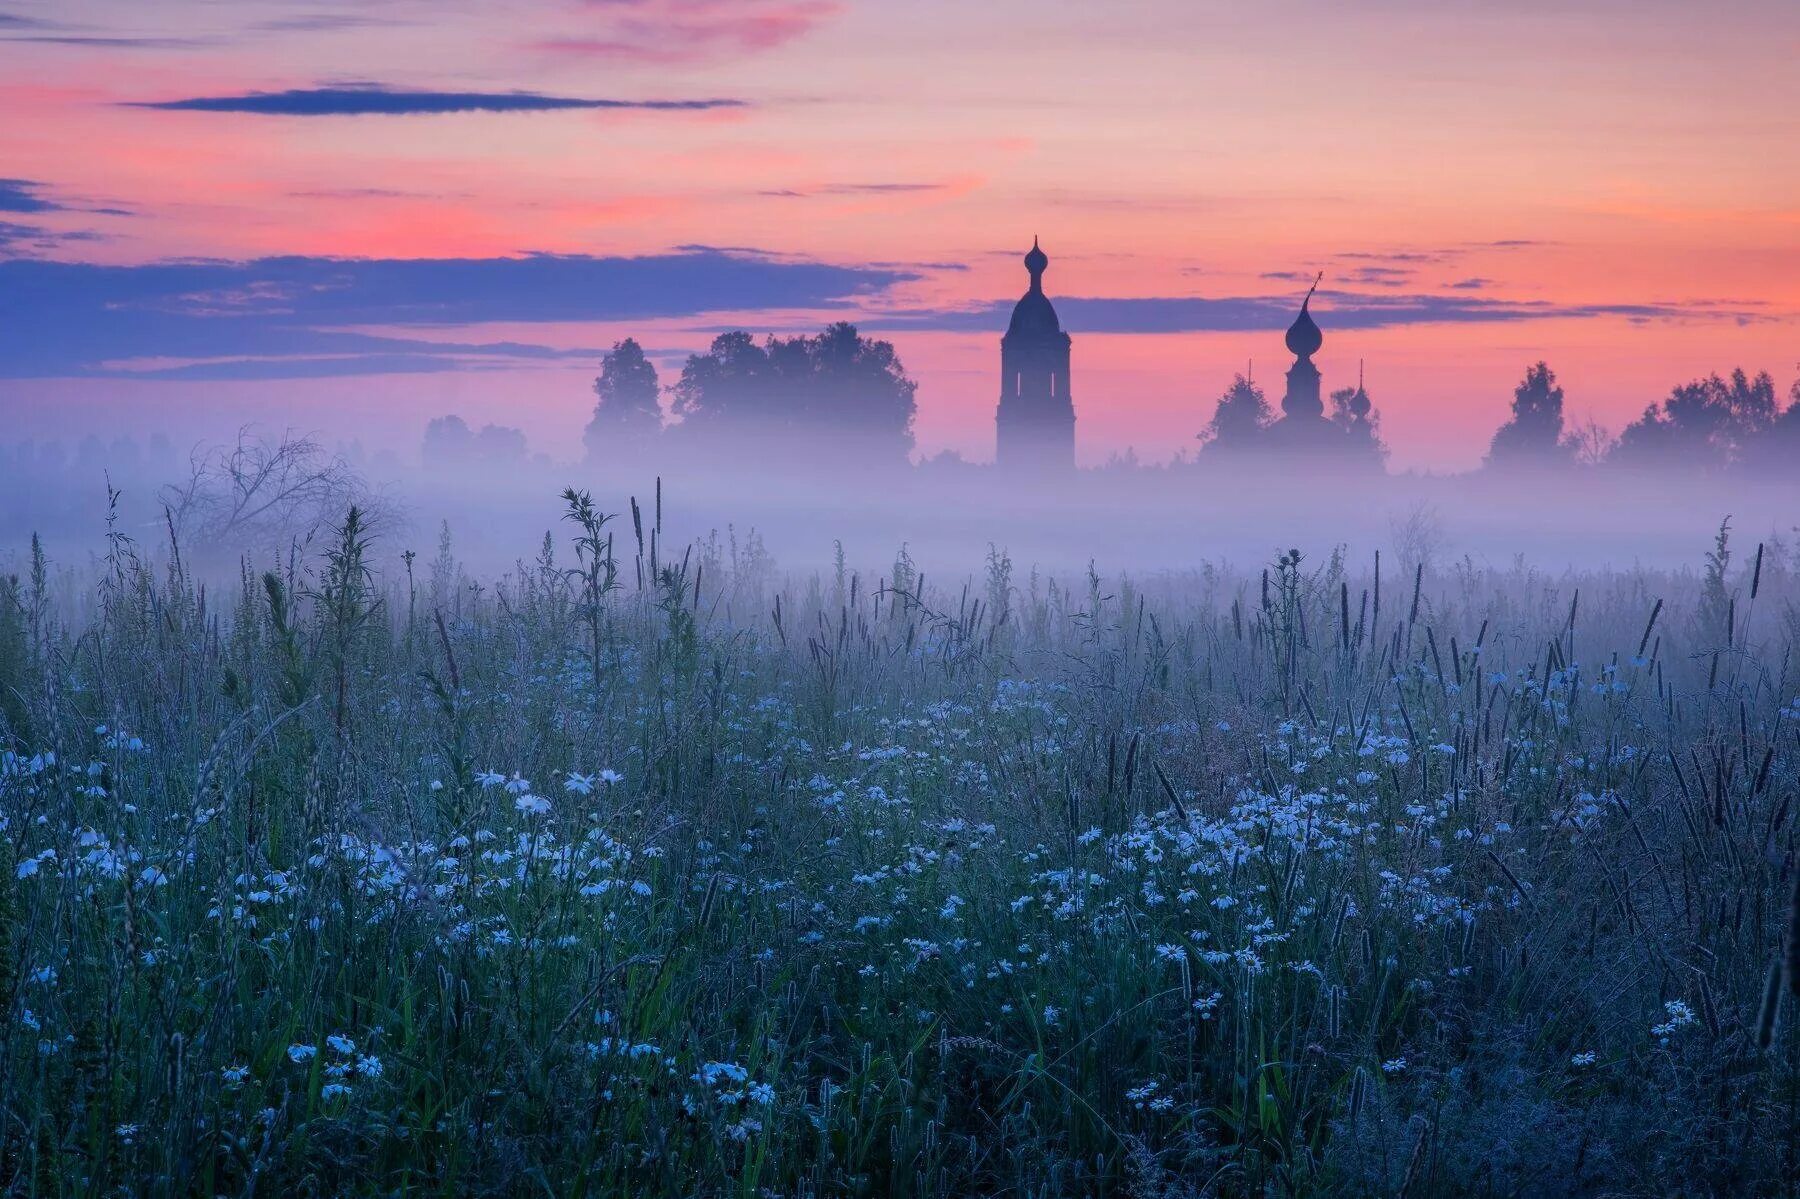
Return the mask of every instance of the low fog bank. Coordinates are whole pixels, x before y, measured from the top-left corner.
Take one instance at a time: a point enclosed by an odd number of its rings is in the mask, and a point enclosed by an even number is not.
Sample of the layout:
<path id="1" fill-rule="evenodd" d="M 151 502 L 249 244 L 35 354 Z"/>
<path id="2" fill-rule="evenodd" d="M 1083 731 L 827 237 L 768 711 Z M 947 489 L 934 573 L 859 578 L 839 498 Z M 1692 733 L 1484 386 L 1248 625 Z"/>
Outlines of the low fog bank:
<path id="1" fill-rule="evenodd" d="M 1151 467 L 1128 464 L 1042 477 L 941 459 L 914 466 L 841 460 L 827 450 L 803 456 L 746 443 L 737 454 L 638 459 L 600 468 L 536 458 L 502 466 L 475 462 L 430 470 L 330 449 L 305 438 L 248 437 L 180 454 L 164 443 L 146 452 L 13 453 L 0 477 L 0 563 L 16 570 L 34 532 L 54 559 L 71 566 L 102 552 L 109 528 L 160 555 L 174 536 L 191 568 L 233 575 L 246 555 L 260 563 L 309 551 L 353 502 L 372 514 L 373 557 L 392 564 L 404 550 L 433 557 L 446 530 L 457 558 L 475 577 L 496 575 L 537 556 L 546 531 L 564 546 L 572 535 L 560 494 L 568 487 L 591 493 L 629 570 L 641 534 L 665 562 L 708 540 L 715 556 L 751 553 L 783 572 L 805 574 L 848 564 L 877 575 L 901 553 L 944 579 L 980 574 L 995 547 L 1021 568 L 1050 574 L 1180 572 L 1208 565 L 1253 572 L 1291 547 L 1318 561 L 1340 547 L 1353 562 L 1381 550 L 1390 562 L 1507 567 L 1523 562 L 1545 571 L 1696 567 L 1727 516 L 1740 541 L 1793 545 L 1800 522 L 1800 481 L 1602 471 L 1480 472 L 1458 476 L 1382 475 L 1293 458 Z"/>

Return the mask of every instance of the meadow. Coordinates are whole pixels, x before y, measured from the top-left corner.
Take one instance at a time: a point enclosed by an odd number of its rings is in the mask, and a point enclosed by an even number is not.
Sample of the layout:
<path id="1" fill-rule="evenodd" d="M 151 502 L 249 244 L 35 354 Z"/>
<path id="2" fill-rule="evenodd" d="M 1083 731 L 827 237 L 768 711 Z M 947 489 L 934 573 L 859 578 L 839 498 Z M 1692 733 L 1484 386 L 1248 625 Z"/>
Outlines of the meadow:
<path id="1" fill-rule="evenodd" d="M 1266 568 L 1050 576 L 991 550 L 985 572 L 940 578 L 902 549 L 885 569 L 785 573 L 748 533 L 677 543 L 654 500 L 610 520 L 574 492 L 544 499 L 545 539 L 509 571 L 476 577 L 449 536 L 417 555 L 347 512 L 314 540 L 203 581 L 180 543 L 110 537 L 104 555 L 70 562 L 35 542 L 0 587 L 0 1189 L 18 1195 L 1289 1195 L 1786 1194 L 1800 1179 L 1799 560 L 1791 546 L 1721 535 L 1683 570 L 1569 570 L 1272 548 Z"/>

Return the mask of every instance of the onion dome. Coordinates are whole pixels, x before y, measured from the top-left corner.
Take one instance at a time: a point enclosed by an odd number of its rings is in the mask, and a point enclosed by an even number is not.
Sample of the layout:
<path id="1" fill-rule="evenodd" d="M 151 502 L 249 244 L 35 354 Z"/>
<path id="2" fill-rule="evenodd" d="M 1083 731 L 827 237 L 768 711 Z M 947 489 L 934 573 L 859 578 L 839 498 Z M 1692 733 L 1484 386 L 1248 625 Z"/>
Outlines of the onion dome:
<path id="1" fill-rule="evenodd" d="M 1031 277 L 1031 286 L 1034 291 L 1041 289 L 1041 278 L 1049 263 L 1048 257 L 1039 247 L 1037 238 L 1034 236 L 1033 248 L 1025 255 L 1024 263 Z"/>
<path id="2" fill-rule="evenodd" d="M 1042 290 L 1042 275 L 1049 261 L 1034 237 L 1034 245 L 1025 257 L 1024 262 L 1031 276 L 1030 288 L 1015 306 L 1008 329 L 1008 336 L 1019 335 L 1026 337 L 1050 337 L 1061 335 L 1060 322 L 1052 304 Z"/>
<path id="3" fill-rule="evenodd" d="M 1312 290 L 1309 291 L 1299 314 L 1285 335 L 1285 343 L 1289 351 L 1301 358 L 1308 358 L 1321 348 L 1323 340 L 1322 333 L 1310 314 L 1309 307 Z"/>
<path id="4" fill-rule="evenodd" d="M 1358 387 L 1350 399 L 1348 406 L 1350 411 L 1355 418 L 1362 419 L 1367 417 L 1372 408 L 1372 402 L 1364 387 L 1361 364 L 1359 361 L 1359 372 Z"/>

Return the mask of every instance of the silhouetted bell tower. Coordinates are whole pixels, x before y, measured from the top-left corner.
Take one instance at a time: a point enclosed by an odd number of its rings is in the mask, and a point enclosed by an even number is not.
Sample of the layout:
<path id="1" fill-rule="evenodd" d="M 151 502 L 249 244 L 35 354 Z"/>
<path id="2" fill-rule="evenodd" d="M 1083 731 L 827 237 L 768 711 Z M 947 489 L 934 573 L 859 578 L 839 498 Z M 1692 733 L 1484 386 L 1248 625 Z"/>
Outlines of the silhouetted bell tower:
<path id="1" fill-rule="evenodd" d="M 1323 418 L 1324 408 L 1320 395 L 1320 372 L 1312 361 L 1312 356 L 1322 347 L 1323 335 L 1309 311 L 1310 300 L 1318 284 L 1317 278 L 1306 295 L 1299 314 L 1286 333 L 1285 343 L 1290 352 L 1296 354 L 1296 361 L 1287 373 L 1287 389 L 1281 405 L 1286 418 L 1302 421 L 1317 420 Z"/>
<path id="2" fill-rule="evenodd" d="M 1286 374 L 1286 390 L 1281 402 L 1282 414 L 1266 431 L 1266 444 L 1286 452 L 1310 454 L 1340 450 L 1345 442 L 1344 430 L 1327 419 L 1321 393 L 1321 372 L 1312 360 L 1323 344 L 1322 332 L 1310 313 L 1310 302 L 1318 285 L 1316 278 L 1285 337 L 1285 345 L 1296 357 Z"/>
<path id="3" fill-rule="evenodd" d="M 1002 340 L 1002 384 L 997 416 L 997 463 L 1000 467 L 1068 471 L 1074 468 L 1074 415 L 1070 387 L 1070 337 L 1061 330 L 1057 315 L 1041 284 L 1049 260 L 1035 241 L 1024 262 L 1030 276 L 1030 288 L 1015 306 L 1008 329 Z"/>

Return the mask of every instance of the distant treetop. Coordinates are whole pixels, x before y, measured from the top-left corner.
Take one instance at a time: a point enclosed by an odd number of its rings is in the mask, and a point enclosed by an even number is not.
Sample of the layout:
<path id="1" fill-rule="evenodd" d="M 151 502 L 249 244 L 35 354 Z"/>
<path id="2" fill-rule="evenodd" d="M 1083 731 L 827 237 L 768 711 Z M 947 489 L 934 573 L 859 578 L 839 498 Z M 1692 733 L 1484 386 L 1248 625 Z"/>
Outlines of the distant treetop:
<path id="1" fill-rule="evenodd" d="M 1487 465 L 1495 467 L 1565 465 L 1573 460 L 1574 448 L 1564 438 L 1564 393 L 1546 362 L 1540 361 L 1528 368 L 1523 379 L 1515 389 L 1509 419 L 1494 433 L 1486 459 Z"/>
<path id="2" fill-rule="evenodd" d="M 890 342 L 863 337 L 851 322 L 836 322 L 814 337 L 768 338 L 759 346 L 747 332 L 735 331 L 716 336 L 707 353 L 691 355 L 672 391 L 674 413 L 680 420 L 684 436 L 699 437 L 728 432 L 777 433 L 793 440 L 814 433 L 835 437 L 847 453 L 905 461 L 912 448 L 916 383 L 910 379 Z"/>
<path id="3" fill-rule="evenodd" d="M 610 449 L 637 444 L 662 430 L 663 418 L 660 403 L 661 388 L 655 366 L 646 358 L 638 341 L 626 337 L 603 356 L 601 373 L 592 384 L 597 403 L 582 437 L 589 462 L 600 460 Z"/>

